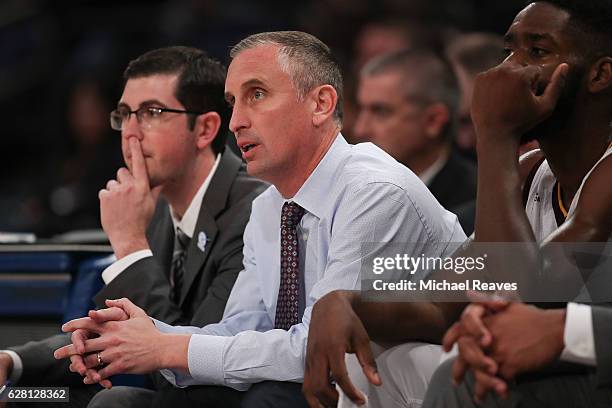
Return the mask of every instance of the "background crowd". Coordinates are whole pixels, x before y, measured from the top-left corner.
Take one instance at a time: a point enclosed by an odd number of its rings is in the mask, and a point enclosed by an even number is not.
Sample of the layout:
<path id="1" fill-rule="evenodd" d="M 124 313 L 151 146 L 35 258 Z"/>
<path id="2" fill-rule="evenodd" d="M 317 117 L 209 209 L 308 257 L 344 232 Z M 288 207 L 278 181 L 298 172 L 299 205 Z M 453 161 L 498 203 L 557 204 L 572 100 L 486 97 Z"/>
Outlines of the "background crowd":
<path id="1" fill-rule="evenodd" d="M 121 89 L 121 70 L 125 62 L 147 50 L 165 45 L 184 44 L 204 49 L 212 56 L 227 64 L 228 49 L 247 34 L 260 31 L 289 29 L 310 32 L 329 45 L 341 64 L 345 80 L 345 115 L 343 133 L 350 142 L 371 141 L 373 134 L 357 130 L 359 71 L 374 57 L 388 52 L 417 47 L 458 56 L 452 44 L 461 34 L 475 32 L 502 33 L 524 3 L 517 0 L 495 3 L 476 0 L 431 2 L 427 1 L 317 0 L 298 2 L 229 0 L 223 1 L 141 1 L 116 3 L 36 0 L 7 0 L 0 3 L 0 51 L 0 110 L 3 116 L 3 136 L 0 140 L 1 163 L 0 190 L 0 231 L 31 231 L 42 237 L 50 237 L 70 230 L 99 228 L 99 207 L 97 192 L 121 164 L 119 134 L 109 129 L 108 114 L 115 106 Z M 466 102 L 461 101 L 454 147 L 469 159 L 475 161 L 469 137 L 461 130 L 468 120 Z M 457 72 L 462 87 L 469 86 L 469 60 L 464 71 Z"/>

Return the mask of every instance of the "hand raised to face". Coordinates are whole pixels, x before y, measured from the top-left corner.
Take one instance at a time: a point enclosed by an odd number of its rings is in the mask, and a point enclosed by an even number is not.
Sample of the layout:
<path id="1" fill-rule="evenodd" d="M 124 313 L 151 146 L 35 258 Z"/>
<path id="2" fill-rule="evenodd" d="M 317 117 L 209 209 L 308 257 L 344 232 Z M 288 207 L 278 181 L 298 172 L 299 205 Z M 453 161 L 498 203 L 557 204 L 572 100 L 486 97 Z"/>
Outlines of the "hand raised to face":
<path id="1" fill-rule="evenodd" d="M 565 63 L 559 64 L 553 73 L 551 79 L 542 92 L 538 89 L 543 68 L 534 65 L 524 66 L 510 62 L 504 62 L 498 66 L 477 76 L 475 82 L 471 112 L 479 142 L 483 141 L 510 138 L 518 143 L 522 135 L 552 114 L 563 89 L 569 66 Z"/>
<path id="2" fill-rule="evenodd" d="M 131 155 L 130 170 L 122 168 L 117 171 L 117 180 L 110 180 L 104 189 L 99 192 L 101 219 L 101 224 L 108 237 L 118 260 L 133 252 L 149 248 L 145 235 L 147 227 L 152 217 L 161 187 L 151 189 L 145 161 L 140 143 L 136 137 L 132 137 L 128 140 Z"/>

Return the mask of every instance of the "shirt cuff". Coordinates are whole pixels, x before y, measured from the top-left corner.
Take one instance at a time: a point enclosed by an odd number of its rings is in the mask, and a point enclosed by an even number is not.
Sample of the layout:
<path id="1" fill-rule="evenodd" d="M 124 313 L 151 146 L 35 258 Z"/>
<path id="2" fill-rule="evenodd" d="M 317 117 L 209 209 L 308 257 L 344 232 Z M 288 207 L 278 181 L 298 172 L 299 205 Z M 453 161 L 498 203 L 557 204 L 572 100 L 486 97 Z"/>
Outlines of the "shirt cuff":
<path id="1" fill-rule="evenodd" d="M 23 370 L 23 364 L 22 360 L 19 355 L 15 352 L 11 350 L 0 350 L 0 352 L 8 354 L 12 360 L 13 366 L 11 373 L 8 379 L 14 384 L 18 382 L 21 377 Z"/>
<path id="2" fill-rule="evenodd" d="M 568 303 L 566 314 L 566 319 L 564 333 L 564 342 L 565 346 L 560 358 L 565 361 L 585 365 L 596 366 L 596 359 L 593 330 L 592 315 L 591 307 L 587 305 L 574 303 Z"/>
<path id="3" fill-rule="evenodd" d="M 190 376 L 194 379 L 196 384 L 217 385 L 226 385 L 223 367 L 223 357 L 226 345 L 230 338 L 221 336 L 205 335 L 194 335 L 191 336 L 188 349 L 188 366 Z"/>
<path id="4" fill-rule="evenodd" d="M 115 262 L 106 268 L 102 273 L 102 278 L 107 285 L 126 269 L 133 264 L 138 261 L 144 258 L 153 256 L 151 249 L 145 249 L 134 252 L 126 256 Z"/>

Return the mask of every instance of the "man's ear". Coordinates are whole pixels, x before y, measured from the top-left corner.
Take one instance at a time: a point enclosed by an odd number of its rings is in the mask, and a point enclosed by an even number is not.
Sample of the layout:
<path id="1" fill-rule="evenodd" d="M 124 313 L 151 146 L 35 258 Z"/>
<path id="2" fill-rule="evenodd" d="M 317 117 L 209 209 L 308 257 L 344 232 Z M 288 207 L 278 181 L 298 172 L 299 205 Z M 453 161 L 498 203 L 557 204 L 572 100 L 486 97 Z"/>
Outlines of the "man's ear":
<path id="1" fill-rule="evenodd" d="M 450 113 L 448 107 L 441 103 L 435 103 L 426 107 L 423 113 L 424 119 L 425 133 L 429 139 L 439 139 L 443 130 L 447 125 L 450 119 Z"/>
<path id="2" fill-rule="evenodd" d="M 216 112 L 212 111 L 200 115 L 197 117 L 195 127 L 197 148 L 202 149 L 210 145 L 217 135 L 220 129 L 221 121 L 220 115 Z"/>
<path id="3" fill-rule="evenodd" d="M 612 57 L 602 57 L 593 64 L 591 66 L 588 77 L 588 90 L 592 93 L 597 93 L 611 89 L 612 81 Z"/>
<path id="4" fill-rule="evenodd" d="M 329 117 L 333 115 L 335 109 L 338 102 L 338 96 L 336 90 L 330 85 L 321 85 L 312 90 L 309 95 L 312 101 L 313 111 L 313 124 L 315 127 L 319 127 L 327 121 Z"/>

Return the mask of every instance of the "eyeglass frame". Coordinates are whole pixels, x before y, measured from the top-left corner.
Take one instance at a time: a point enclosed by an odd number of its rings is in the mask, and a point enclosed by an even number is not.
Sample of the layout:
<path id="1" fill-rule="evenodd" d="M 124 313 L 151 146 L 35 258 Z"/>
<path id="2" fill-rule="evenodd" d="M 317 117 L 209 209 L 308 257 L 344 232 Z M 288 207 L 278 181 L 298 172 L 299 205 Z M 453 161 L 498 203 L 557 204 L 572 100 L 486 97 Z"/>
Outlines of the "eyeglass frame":
<path id="1" fill-rule="evenodd" d="M 111 129 L 118 131 L 122 131 L 123 127 L 124 121 L 128 122 L 132 114 L 135 114 L 138 124 L 145 129 L 151 129 L 150 123 L 147 127 L 143 127 L 142 113 L 139 114 L 139 112 L 151 111 L 155 110 L 161 115 L 163 112 L 176 113 L 197 115 L 201 115 L 207 112 L 205 112 L 182 110 L 164 107 L 152 106 L 142 106 L 135 110 L 131 110 L 126 106 L 124 105 L 127 115 L 126 119 L 122 120 L 122 128 L 120 129 L 113 127 L 113 114 L 119 114 L 120 107 L 111 111 L 109 117 Z"/>

